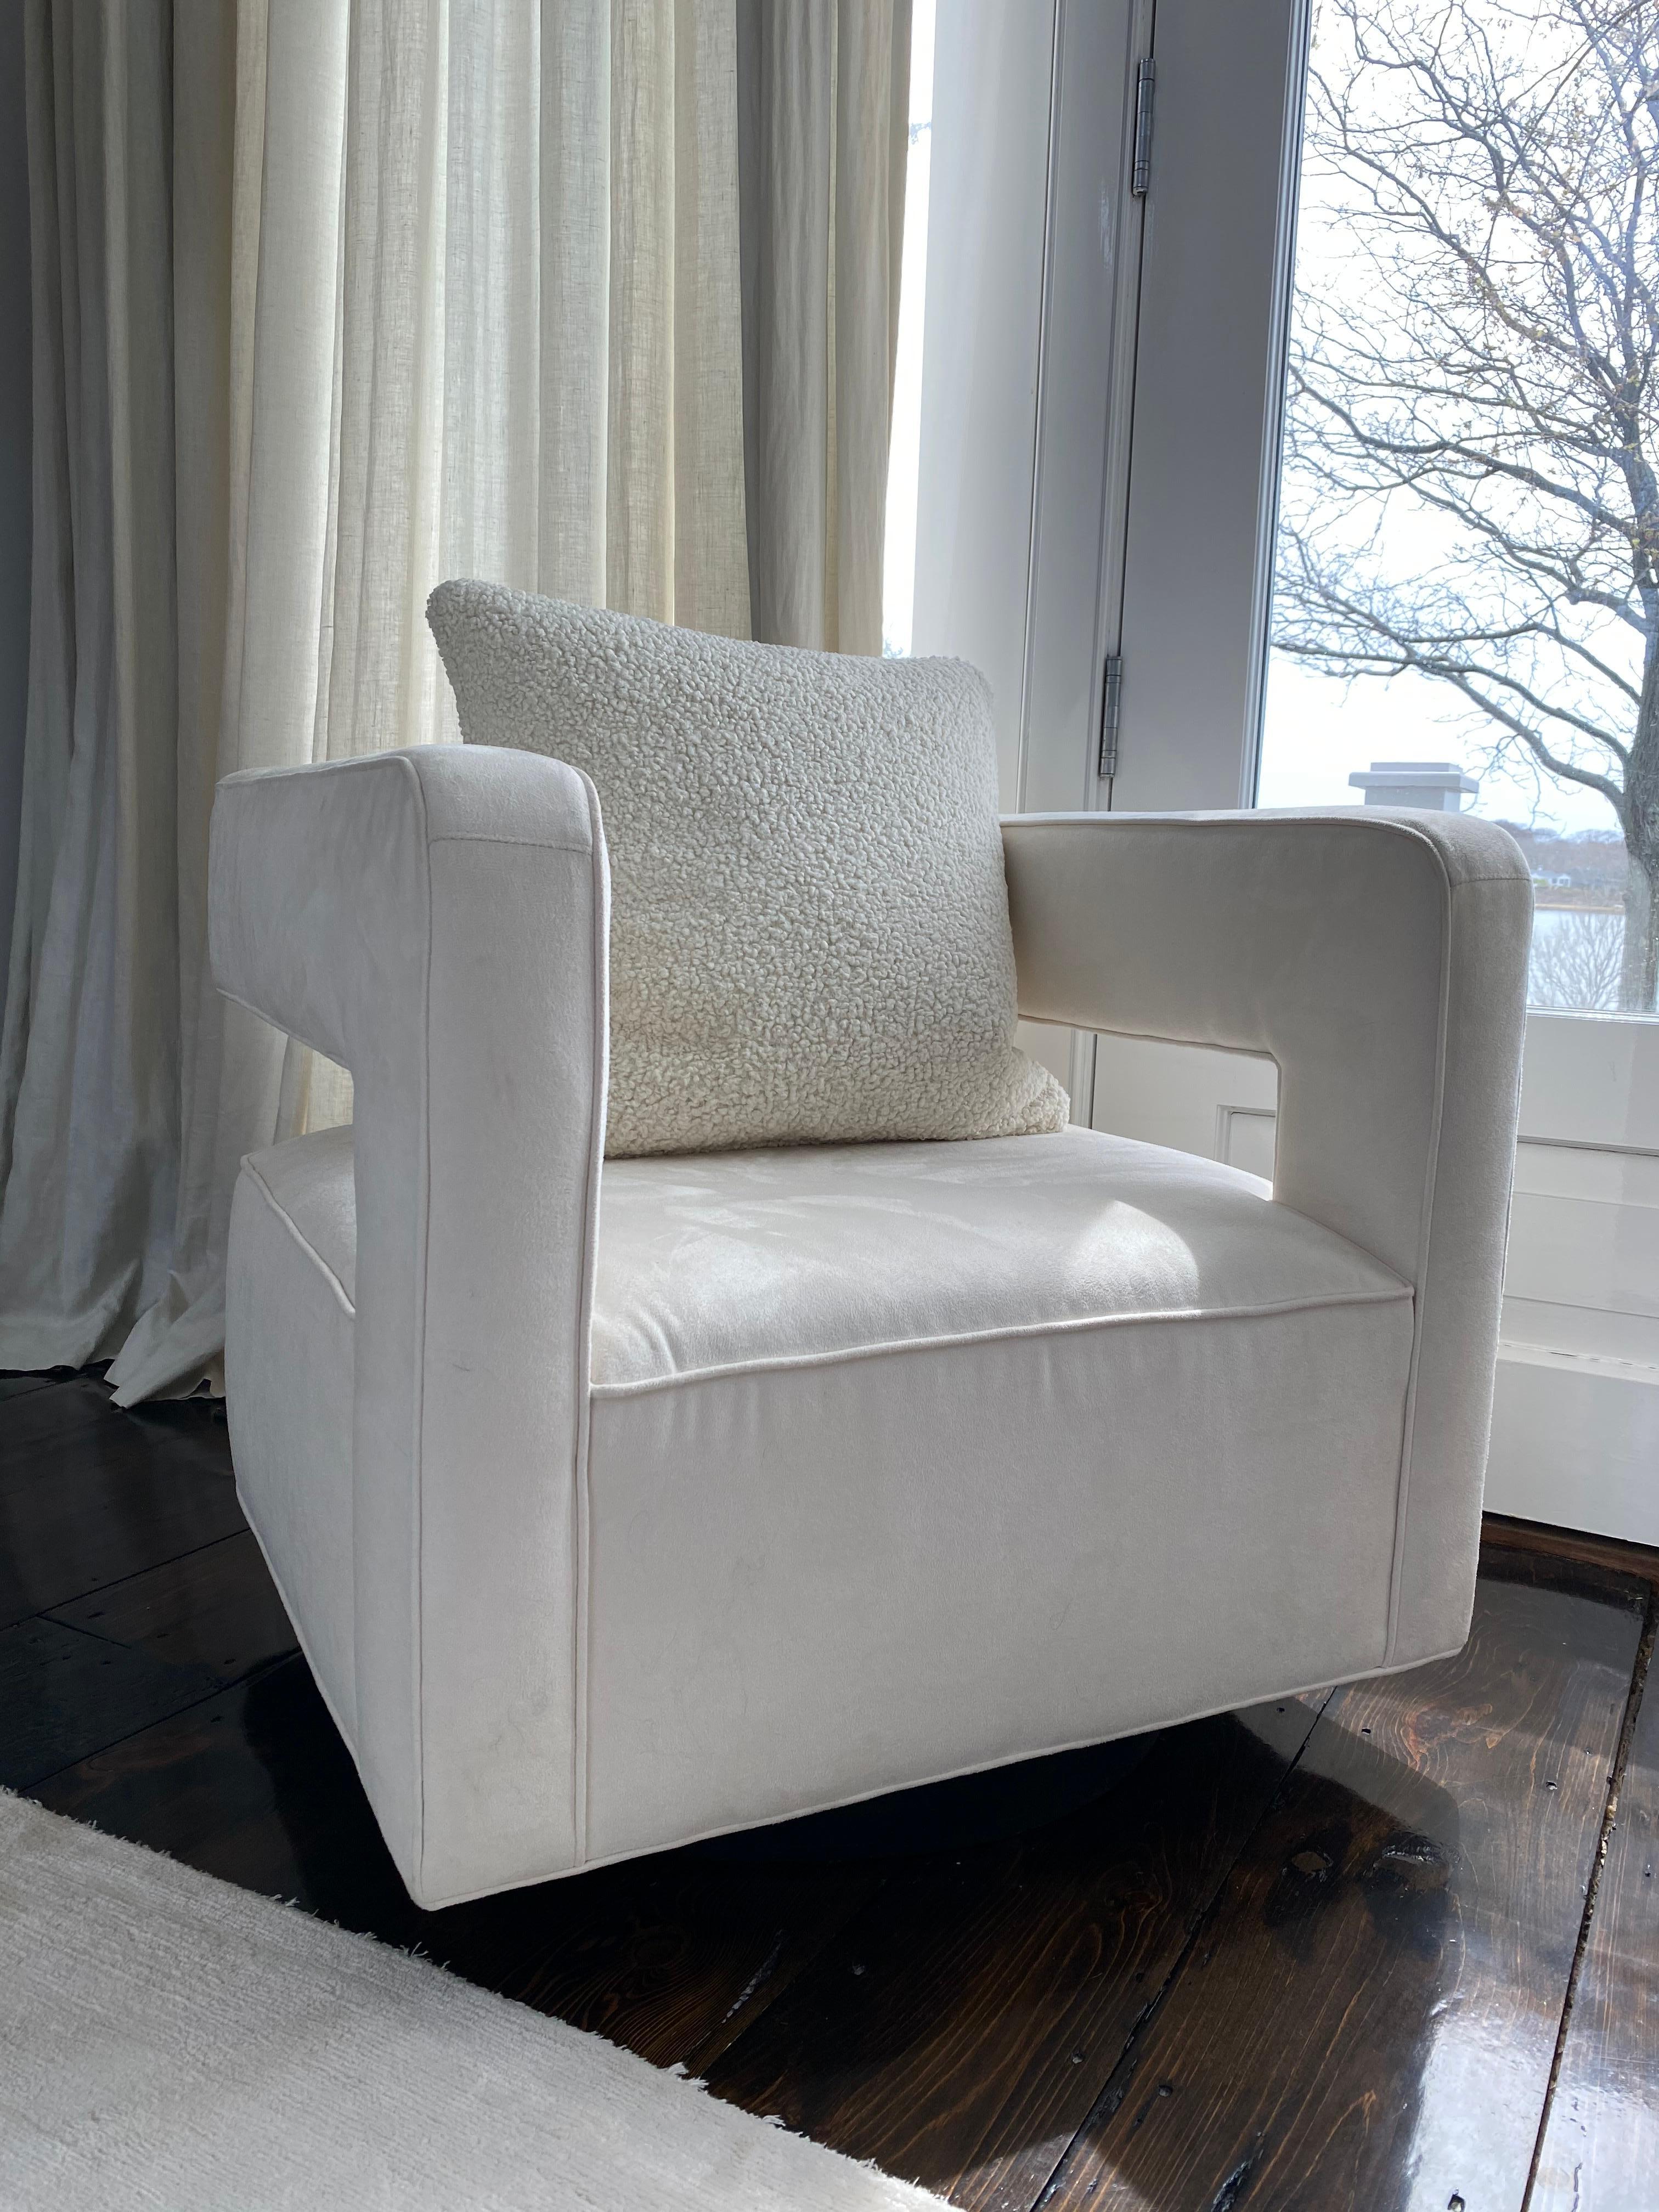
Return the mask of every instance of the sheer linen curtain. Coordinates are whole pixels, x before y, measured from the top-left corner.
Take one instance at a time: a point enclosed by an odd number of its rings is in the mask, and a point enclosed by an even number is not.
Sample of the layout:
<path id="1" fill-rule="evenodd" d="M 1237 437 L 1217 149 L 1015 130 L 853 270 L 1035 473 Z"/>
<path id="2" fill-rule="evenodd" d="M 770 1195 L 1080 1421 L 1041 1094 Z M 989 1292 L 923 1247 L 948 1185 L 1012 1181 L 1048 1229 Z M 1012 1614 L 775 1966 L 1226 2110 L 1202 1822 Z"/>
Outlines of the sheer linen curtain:
<path id="1" fill-rule="evenodd" d="M 881 653 L 886 470 L 896 348 L 908 123 L 910 4 L 792 6 L 777 0 L 738 0 L 738 120 L 750 580 L 755 635 L 777 641 L 874 654 Z"/>
<path id="2" fill-rule="evenodd" d="M 34 549 L 23 853 L 0 1068 L 0 1366 L 77 1365 L 108 1355 L 120 1403 L 214 1381 L 222 1341 L 224 1236 L 237 1162 L 247 1150 L 350 1116 L 345 1075 L 217 996 L 206 968 L 205 859 L 213 788 L 220 775 L 458 736 L 422 613 L 442 576 L 466 573 L 711 630 L 878 652 L 881 540 L 902 218 L 909 0 L 28 0 L 27 38 L 35 346 Z"/>

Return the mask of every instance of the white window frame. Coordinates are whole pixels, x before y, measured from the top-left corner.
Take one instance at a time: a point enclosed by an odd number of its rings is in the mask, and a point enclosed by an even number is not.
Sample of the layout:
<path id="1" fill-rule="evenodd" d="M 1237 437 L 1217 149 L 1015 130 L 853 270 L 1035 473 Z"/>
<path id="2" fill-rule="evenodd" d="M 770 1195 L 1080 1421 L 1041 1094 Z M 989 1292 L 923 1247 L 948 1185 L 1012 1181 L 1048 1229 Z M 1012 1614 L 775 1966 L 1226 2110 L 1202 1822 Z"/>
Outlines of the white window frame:
<path id="1" fill-rule="evenodd" d="M 996 693 L 1002 797 L 1009 811 L 1104 807 L 1137 812 L 1252 805 L 1257 778 L 1310 0 L 941 0 L 938 21 L 915 605 L 915 650 L 959 653 L 988 670 Z M 1495 1510 L 1659 1543 L 1659 1022 L 1536 1013 L 1528 1021 L 1510 1265 L 1487 1494 Z M 1028 1041 L 1069 1084 L 1078 1119 L 1259 1168 L 1269 1164 L 1276 1078 L 1271 1066 L 1238 1055 L 1034 1031 Z M 1157 76 L 1150 188 L 1142 200 L 1129 191 L 1136 60 L 1150 52 Z M 1122 665 L 1116 775 L 1097 775 L 1105 657 Z"/>

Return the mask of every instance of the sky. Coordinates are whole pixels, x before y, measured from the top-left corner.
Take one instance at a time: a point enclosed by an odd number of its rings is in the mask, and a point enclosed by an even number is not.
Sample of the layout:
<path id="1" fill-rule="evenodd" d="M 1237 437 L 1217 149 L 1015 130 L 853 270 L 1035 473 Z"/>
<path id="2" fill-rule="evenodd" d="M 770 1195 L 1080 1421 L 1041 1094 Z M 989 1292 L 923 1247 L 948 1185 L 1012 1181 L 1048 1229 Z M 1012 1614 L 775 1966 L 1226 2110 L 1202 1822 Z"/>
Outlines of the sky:
<path id="1" fill-rule="evenodd" d="M 1361 804 L 1363 795 L 1346 783 L 1349 774 L 1384 760 L 1443 761 L 1460 764 L 1482 785 L 1466 809 L 1485 817 L 1569 834 L 1617 828 L 1610 805 L 1600 794 L 1506 767 L 1492 771 L 1463 718 L 1450 714 L 1446 690 L 1430 680 L 1413 676 L 1343 684 L 1312 672 L 1280 653 L 1271 655 L 1263 730 L 1258 803 L 1269 807 Z"/>

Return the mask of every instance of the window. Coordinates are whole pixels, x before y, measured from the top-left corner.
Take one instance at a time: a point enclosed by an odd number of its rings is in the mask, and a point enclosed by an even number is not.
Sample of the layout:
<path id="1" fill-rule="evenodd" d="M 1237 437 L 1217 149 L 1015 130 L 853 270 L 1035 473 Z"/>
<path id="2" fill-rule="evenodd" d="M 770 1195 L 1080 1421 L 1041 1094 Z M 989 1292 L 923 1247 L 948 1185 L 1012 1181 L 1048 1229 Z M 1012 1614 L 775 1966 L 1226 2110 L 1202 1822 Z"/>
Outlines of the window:
<path id="1" fill-rule="evenodd" d="M 1659 58 L 1659 17 L 1626 1 L 1317 0 L 1307 92 L 1276 563 L 1258 798 L 1269 805 L 1373 801 L 1463 807 L 1508 824 L 1530 860 L 1538 908 L 1529 996 L 1536 1007 L 1652 1012 L 1659 943 L 1659 808 L 1639 803 L 1641 787 L 1659 787 L 1659 128 L 1650 100 Z"/>
<path id="2" fill-rule="evenodd" d="M 917 611 L 934 510 L 1020 450 L 1036 459 L 1002 503 L 960 501 L 939 541 L 977 589 L 939 643 L 1006 671 L 1004 788 L 1010 805 L 1142 811 L 1275 804 L 1455 803 L 1511 823 L 1531 857 L 1540 907 L 1488 1488 L 1494 1510 L 1659 1541 L 1659 1036 L 1642 908 L 1652 857 L 1626 793 L 1659 764 L 1641 709 L 1659 620 L 1659 507 L 1644 504 L 1656 454 L 1659 126 L 1638 90 L 1659 80 L 1659 3 L 1641 0 L 1057 0 L 1048 158 L 1033 128 L 1000 171 L 1000 205 L 1036 210 L 998 267 L 1000 314 L 962 318 L 975 343 L 938 347 L 946 368 L 1021 338 L 1020 374 L 948 448 L 924 399 Z M 1273 1067 L 1242 1056 L 1121 1037 L 1076 1038 L 1068 1068 L 1075 1109 L 1097 1125 L 1272 1172 L 1277 1102 Z M 1149 192 L 1125 189 L 1134 74 L 1143 56 L 1157 68 Z M 940 228 L 957 138 L 939 90 L 933 260 L 948 289 Z M 1114 773 L 1102 774 L 1100 669 L 1112 653 L 1122 672 Z M 937 87 L 949 88 L 954 5 L 1002 21 L 994 0 L 955 0 L 939 26 Z M 1102 64 L 1080 93 L 1083 41 L 1098 43 Z M 1041 300 L 1016 296 L 1044 247 Z M 1011 540 L 1022 548 L 1017 574 L 993 568 Z M 1004 94 L 1020 49 L 997 54 Z M 930 438 L 950 465 L 929 480 Z"/>

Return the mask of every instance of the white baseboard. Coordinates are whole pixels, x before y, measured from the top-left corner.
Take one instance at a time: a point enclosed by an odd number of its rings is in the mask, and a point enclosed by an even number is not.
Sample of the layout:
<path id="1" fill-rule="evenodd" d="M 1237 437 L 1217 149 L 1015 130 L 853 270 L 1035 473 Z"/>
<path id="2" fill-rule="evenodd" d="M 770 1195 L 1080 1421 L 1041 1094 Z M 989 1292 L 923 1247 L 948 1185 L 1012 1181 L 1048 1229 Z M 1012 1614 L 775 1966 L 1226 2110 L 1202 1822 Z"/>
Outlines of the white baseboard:
<path id="1" fill-rule="evenodd" d="M 1485 1503 L 1490 1511 L 1650 1545 L 1659 1545 L 1659 1368 L 1522 1345 L 1501 1345 Z"/>

